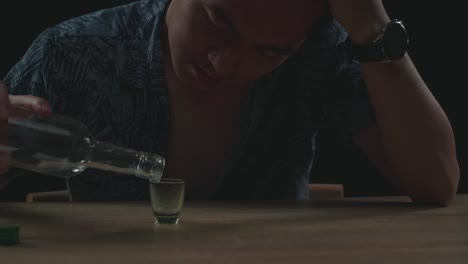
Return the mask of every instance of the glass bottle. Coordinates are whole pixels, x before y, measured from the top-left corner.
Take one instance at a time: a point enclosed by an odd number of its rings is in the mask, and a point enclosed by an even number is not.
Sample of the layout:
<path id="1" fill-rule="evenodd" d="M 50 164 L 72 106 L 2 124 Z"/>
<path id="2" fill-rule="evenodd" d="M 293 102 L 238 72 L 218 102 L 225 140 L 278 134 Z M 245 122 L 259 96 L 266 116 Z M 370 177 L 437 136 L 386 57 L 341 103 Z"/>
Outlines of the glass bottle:
<path id="1" fill-rule="evenodd" d="M 79 174 L 87 169 L 91 168 L 125 174 L 147 179 L 153 182 L 160 180 L 164 169 L 165 161 L 162 156 L 151 153 L 137 151 L 94 139 L 90 132 L 81 122 L 65 116 L 55 115 L 48 117 L 43 117 L 32 114 L 28 111 L 18 108 L 12 108 L 12 114 L 9 120 L 5 142 L 0 142 L 0 158 L 2 162 L 9 162 L 13 167 L 60 177 L 71 177 Z"/>

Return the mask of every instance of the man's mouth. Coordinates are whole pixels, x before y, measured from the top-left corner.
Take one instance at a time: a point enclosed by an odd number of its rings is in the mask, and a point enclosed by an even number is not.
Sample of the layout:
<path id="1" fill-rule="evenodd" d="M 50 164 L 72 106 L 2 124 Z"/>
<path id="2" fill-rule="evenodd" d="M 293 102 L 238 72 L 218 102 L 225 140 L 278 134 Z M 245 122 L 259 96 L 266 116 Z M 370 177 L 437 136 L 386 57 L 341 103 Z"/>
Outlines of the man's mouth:
<path id="1" fill-rule="evenodd" d="M 217 82 L 223 80 L 223 77 L 221 76 L 204 69 L 203 67 L 196 63 L 192 65 L 194 66 L 193 67 L 194 73 L 197 79 L 204 80 L 202 81 Z"/>

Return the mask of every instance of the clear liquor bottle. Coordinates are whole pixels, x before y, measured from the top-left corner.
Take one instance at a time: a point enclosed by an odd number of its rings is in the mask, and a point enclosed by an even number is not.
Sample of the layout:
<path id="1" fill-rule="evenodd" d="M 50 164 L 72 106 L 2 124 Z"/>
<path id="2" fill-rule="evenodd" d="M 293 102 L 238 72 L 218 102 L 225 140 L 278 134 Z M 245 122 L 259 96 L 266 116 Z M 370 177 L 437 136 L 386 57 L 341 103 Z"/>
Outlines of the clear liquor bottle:
<path id="1" fill-rule="evenodd" d="M 90 132 L 81 122 L 65 116 L 55 115 L 48 117 L 37 116 L 21 109 L 13 108 L 12 115 L 9 119 L 6 138 L 0 144 L 0 162 L 7 162 L 13 167 L 60 177 L 71 177 L 79 174 L 87 169 L 91 168 L 125 174 L 147 179 L 153 182 L 159 181 L 164 170 L 165 160 L 162 156 L 152 153 L 137 151 L 94 139 Z"/>

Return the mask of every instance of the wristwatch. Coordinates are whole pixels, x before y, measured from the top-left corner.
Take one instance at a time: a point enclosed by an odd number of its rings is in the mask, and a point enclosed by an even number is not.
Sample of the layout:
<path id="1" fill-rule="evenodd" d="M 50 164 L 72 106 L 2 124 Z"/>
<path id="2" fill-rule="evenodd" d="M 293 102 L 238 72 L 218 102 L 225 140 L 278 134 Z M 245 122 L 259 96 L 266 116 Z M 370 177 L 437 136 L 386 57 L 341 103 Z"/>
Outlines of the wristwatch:
<path id="1" fill-rule="evenodd" d="M 394 19 L 383 26 L 376 38 L 369 44 L 356 44 L 352 42 L 349 35 L 345 43 L 347 51 L 351 58 L 360 62 L 388 62 L 395 61 L 403 57 L 407 50 L 409 41 L 408 34 L 404 25 L 401 20 Z"/>

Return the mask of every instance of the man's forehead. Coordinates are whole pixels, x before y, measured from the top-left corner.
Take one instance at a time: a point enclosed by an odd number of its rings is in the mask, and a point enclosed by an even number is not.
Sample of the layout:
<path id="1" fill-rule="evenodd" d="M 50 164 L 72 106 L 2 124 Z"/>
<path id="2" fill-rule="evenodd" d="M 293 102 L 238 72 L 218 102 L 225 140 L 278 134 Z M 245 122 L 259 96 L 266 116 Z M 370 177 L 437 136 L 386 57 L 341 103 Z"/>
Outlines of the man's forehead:
<path id="1" fill-rule="evenodd" d="M 287 35 L 288 32 L 296 30 L 305 30 L 310 29 L 319 18 L 321 16 L 324 4 L 324 0 L 233 0 L 199 0 L 205 2 L 207 6 L 226 16 L 231 21 L 238 27 L 245 26 L 249 28 L 256 29 L 262 32 L 275 31 L 275 32 L 282 31 Z"/>
<path id="2" fill-rule="evenodd" d="M 292 17 L 297 19 L 302 18 L 310 18 L 312 19 L 320 14 L 324 6 L 325 0 L 198 0 L 214 6 L 217 6 L 221 9 L 225 9 L 228 14 L 236 18 L 250 15 L 254 15 L 260 18 L 283 18 Z M 192 1 L 194 0 L 187 0 Z"/>
<path id="3" fill-rule="evenodd" d="M 245 4 L 249 4 L 254 5 L 261 4 L 265 6 L 272 5 L 280 5 L 284 6 L 299 5 L 303 6 L 307 5 L 312 6 L 318 4 L 322 4 L 326 1 L 324 0 L 204 0 L 202 1 L 211 2 L 224 3 Z"/>

